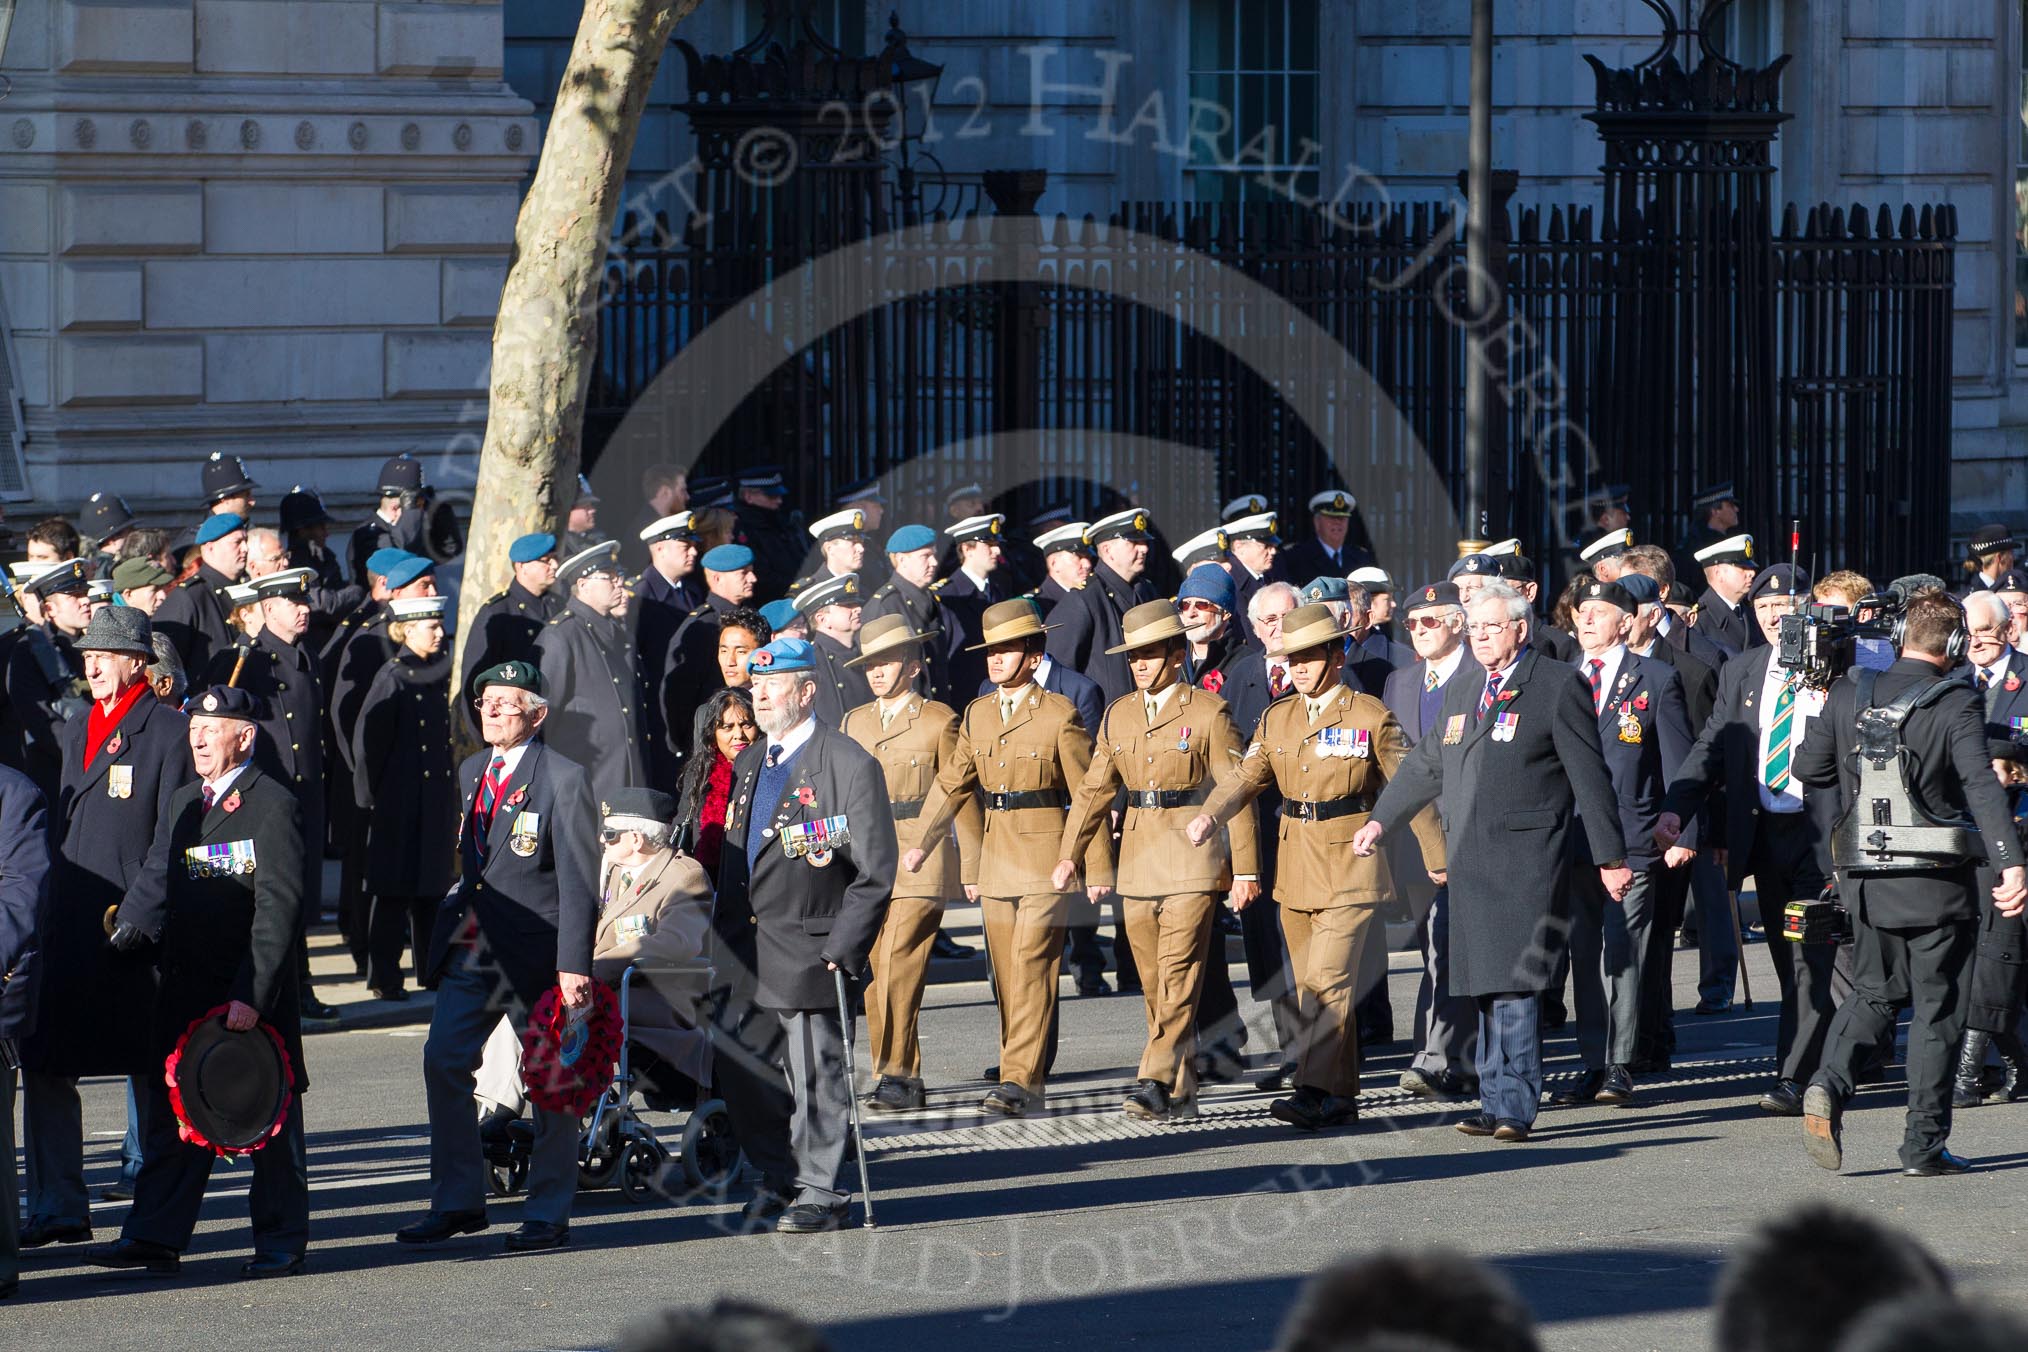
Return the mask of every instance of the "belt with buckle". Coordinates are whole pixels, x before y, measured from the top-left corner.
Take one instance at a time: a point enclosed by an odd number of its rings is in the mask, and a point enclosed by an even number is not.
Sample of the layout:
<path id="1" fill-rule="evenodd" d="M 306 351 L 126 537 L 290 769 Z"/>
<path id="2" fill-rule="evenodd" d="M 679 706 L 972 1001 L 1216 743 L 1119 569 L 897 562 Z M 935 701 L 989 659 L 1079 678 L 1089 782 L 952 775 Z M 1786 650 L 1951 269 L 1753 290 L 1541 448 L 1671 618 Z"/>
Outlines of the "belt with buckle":
<path id="1" fill-rule="evenodd" d="M 1125 800 L 1127 807 L 1148 810 L 1200 805 L 1207 800 L 1204 789 L 1202 785 L 1186 790 L 1128 790 Z"/>
<path id="2" fill-rule="evenodd" d="M 989 810 L 1004 811 L 1044 807 L 1064 809 L 1069 806 L 1069 795 L 1063 788 L 1034 791 L 988 792 L 983 795 L 983 806 Z"/>
<path id="3" fill-rule="evenodd" d="M 1370 812 L 1376 800 L 1370 795 L 1354 795 L 1341 798 L 1316 802 L 1283 801 L 1280 812 L 1282 818 L 1318 822 Z"/>

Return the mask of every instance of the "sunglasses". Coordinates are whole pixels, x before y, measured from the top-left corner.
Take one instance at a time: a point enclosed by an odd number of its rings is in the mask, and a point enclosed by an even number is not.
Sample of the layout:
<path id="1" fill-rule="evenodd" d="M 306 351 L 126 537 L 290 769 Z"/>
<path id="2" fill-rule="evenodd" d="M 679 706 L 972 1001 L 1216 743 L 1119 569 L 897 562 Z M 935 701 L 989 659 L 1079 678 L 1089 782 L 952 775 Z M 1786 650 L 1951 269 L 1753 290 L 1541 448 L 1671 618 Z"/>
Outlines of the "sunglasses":
<path id="1" fill-rule="evenodd" d="M 1432 629 L 1445 627 L 1448 621 L 1445 617 L 1416 614 L 1406 617 L 1406 623 L 1409 628 L 1414 629 L 1428 628 Z"/>
<path id="2" fill-rule="evenodd" d="M 599 831 L 598 838 L 602 844 L 609 845 L 617 843 L 625 832 L 615 828 L 605 827 Z"/>
<path id="3" fill-rule="evenodd" d="M 1211 612 L 1222 609 L 1214 604 L 1207 601 L 1197 600 L 1187 600 L 1178 604 L 1178 611 L 1183 612 L 1200 611 Z"/>

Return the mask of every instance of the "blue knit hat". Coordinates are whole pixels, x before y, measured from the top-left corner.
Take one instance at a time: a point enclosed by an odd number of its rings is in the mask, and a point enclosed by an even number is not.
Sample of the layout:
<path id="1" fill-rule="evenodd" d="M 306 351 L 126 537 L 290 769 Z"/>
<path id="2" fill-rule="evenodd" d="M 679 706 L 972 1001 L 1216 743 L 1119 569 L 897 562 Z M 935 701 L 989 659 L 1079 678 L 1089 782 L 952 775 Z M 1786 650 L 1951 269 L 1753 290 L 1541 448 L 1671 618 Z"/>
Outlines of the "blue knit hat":
<path id="1" fill-rule="evenodd" d="M 1193 599 L 1207 601 L 1228 612 L 1234 611 L 1237 601 L 1236 585 L 1225 569 L 1214 564 L 1195 567 L 1183 582 L 1177 594 L 1177 602 Z"/>

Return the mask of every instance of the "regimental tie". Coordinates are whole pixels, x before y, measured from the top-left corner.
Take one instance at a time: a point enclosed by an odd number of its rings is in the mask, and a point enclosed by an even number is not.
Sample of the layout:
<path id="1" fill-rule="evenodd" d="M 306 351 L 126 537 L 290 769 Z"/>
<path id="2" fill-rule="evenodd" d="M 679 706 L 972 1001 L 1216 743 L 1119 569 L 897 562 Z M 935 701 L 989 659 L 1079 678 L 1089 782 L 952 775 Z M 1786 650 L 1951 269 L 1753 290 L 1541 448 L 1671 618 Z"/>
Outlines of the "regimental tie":
<path id="1" fill-rule="evenodd" d="M 1588 677 L 1595 714 L 1602 712 L 1602 699 L 1603 695 L 1602 678 L 1603 660 L 1593 657 L 1587 663 Z"/>
<path id="2" fill-rule="evenodd" d="M 1437 668 L 1429 665 L 1425 677 L 1425 693 L 1432 693 L 1436 691 L 1439 685 L 1439 674 Z"/>
<path id="3" fill-rule="evenodd" d="M 1795 715 L 1794 709 L 1796 694 L 1795 680 L 1792 676 L 1785 678 L 1776 699 L 1763 768 L 1763 781 L 1772 792 L 1779 794 L 1786 792 L 1790 780 L 1791 745 Z"/>
<path id="4" fill-rule="evenodd" d="M 496 754 L 483 777 L 475 799 L 474 810 L 476 829 L 474 838 L 477 851 L 483 857 L 486 851 L 488 835 L 504 783 L 506 762 L 504 755 Z"/>
<path id="5" fill-rule="evenodd" d="M 1487 716 L 1497 698 L 1502 679 L 1501 673 L 1493 672 L 1488 674 L 1484 691 L 1476 713 L 1481 721 Z"/>
<path id="6" fill-rule="evenodd" d="M 1277 699 L 1288 693 L 1290 687 L 1285 668 L 1269 665 L 1269 684 L 1271 697 Z"/>
<path id="7" fill-rule="evenodd" d="M 204 810 L 208 812 L 213 806 L 216 795 L 214 788 L 208 784 L 203 784 L 201 788 L 201 797 Z"/>

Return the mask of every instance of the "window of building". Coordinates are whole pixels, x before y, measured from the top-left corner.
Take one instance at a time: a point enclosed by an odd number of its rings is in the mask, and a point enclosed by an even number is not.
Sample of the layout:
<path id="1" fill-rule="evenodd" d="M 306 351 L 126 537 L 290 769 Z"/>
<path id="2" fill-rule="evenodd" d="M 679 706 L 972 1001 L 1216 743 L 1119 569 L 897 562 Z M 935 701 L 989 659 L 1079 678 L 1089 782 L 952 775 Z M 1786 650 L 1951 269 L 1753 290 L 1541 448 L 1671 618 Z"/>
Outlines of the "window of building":
<path id="1" fill-rule="evenodd" d="M 866 0 L 816 0 L 809 8 L 817 32 L 848 56 L 867 56 Z M 742 41 L 747 41 L 760 32 L 765 16 L 764 0 L 744 0 L 745 15 Z M 792 23 L 790 32 L 778 31 L 772 36 L 785 47 L 793 46 L 802 36 L 800 23 Z"/>
<path id="2" fill-rule="evenodd" d="M 1320 71 L 1319 0 L 1189 0 L 1189 90 L 1193 130 L 1187 174 L 1191 195 L 1202 201 L 1254 200 L 1317 193 L 1322 153 L 1318 144 Z M 1212 134 L 1229 123 L 1223 135 Z"/>

